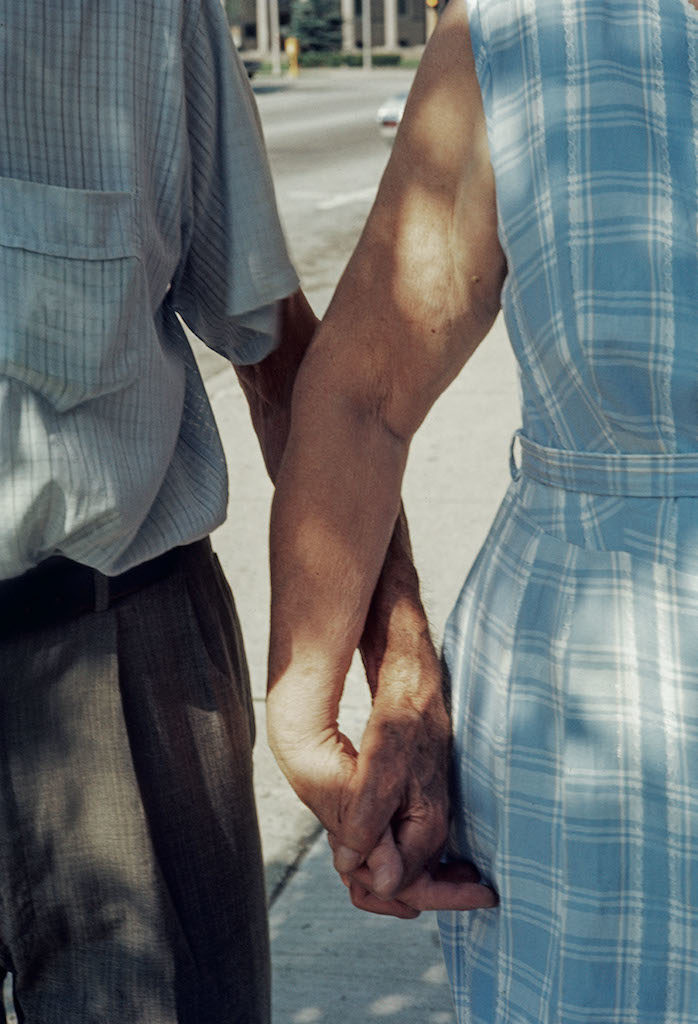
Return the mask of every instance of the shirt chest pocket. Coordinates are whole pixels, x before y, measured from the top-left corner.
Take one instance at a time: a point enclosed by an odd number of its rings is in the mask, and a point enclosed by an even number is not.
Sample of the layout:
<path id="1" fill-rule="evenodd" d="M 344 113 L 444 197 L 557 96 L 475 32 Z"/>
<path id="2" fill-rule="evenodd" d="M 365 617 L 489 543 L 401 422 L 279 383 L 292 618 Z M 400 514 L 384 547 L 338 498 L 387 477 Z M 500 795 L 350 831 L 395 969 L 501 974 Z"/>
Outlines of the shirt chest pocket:
<path id="1" fill-rule="evenodd" d="M 127 387 L 138 373 L 138 332 L 147 313 L 145 278 L 140 260 L 134 197 L 127 193 L 108 193 L 62 188 L 0 177 L 0 373 L 41 394 L 57 411 L 64 411 L 86 401 Z"/>

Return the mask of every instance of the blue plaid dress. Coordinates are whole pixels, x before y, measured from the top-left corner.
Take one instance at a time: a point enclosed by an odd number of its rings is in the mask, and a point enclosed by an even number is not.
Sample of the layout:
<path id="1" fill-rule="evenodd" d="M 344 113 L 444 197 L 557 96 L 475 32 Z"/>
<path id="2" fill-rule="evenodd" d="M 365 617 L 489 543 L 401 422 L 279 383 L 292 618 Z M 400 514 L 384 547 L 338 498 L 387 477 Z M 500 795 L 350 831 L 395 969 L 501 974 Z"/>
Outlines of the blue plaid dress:
<path id="1" fill-rule="evenodd" d="M 469 0 L 472 42 L 487 120 L 497 193 L 500 237 L 509 264 L 502 305 L 520 369 L 523 426 L 512 456 L 512 485 L 448 623 L 444 648 L 453 688 L 455 818 L 451 854 L 472 859 L 501 895 L 497 910 L 439 915 L 442 938 L 459 1020 L 471 1024 L 682 1024 L 698 1021 L 698 17 L 688 0 Z"/>

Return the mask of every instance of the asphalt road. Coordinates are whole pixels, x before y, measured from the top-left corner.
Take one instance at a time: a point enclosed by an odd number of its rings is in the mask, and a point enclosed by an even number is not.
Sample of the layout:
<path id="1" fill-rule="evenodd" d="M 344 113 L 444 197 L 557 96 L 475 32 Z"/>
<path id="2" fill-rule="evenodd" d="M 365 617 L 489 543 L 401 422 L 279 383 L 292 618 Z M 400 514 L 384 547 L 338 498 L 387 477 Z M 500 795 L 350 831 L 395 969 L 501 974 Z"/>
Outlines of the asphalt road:
<path id="1" fill-rule="evenodd" d="M 291 256 L 301 278 L 302 285 L 317 314 L 322 315 L 366 219 L 391 150 L 377 128 L 376 111 L 385 98 L 408 90 L 415 72 L 400 69 L 371 71 L 338 69 L 330 72 L 322 70 L 305 71 L 297 80 L 254 79 L 253 84 L 263 126 L 281 216 Z M 196 348 L 206 378 L 221 370 L 225 362 Z"/>
<path id="2" fill-rule="evenodd" d="M 358 237 L 369 210 L 390 151 L 377 128 L 376 111 L 385 98 L 408 90 L 414 74 L 410 71 L 339 71 L 329 75 L 325 72 L 305 72 L 287 92 L 267 92 L 259 86 L 258 99 L 281 212 L 292 255 L 302 277 L 302 283 L 318 312 L 324 311 L 342 269 Z"/>

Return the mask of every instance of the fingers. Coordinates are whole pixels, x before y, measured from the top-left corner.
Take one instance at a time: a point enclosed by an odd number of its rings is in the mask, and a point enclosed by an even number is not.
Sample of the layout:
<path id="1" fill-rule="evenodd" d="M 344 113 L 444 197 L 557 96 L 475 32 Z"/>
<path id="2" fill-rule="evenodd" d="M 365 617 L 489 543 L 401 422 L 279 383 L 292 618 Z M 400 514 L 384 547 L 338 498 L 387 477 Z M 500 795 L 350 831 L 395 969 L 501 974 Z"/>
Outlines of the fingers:
<path id="1" fill-rule="evenodd" d="M 446 800 L 429 804 L 422 796 L 418 808 L 408 808 L 408 815 L 395 823 L 395 841 L 403 866 L 402 888 L 412 884 L 424 870 L 436 865 L 446 844 L 448 831 Z M 392 896 L 396 894 L 396 889 L 386 894 Z"/>
<path id="2" fill-rule="evenodd" d="M 335 869 L 341 876 L 349 874 L 359 868 L 363 861 L 363 854 L 339 843 L 329 832 L 328 834 L 328 841 L 333 851 L 333 861 Z"/>
<path id="3" fill-rule="evenodd" d="M 480 875 L 474 865 L 464 862 L 439 864 L 433 873 L 424 870 L 414 883 L 400 890 L 391 900 L 382 900 L 371 890 L 372 878 L 370 870 L 366 867 L 360 868 L 349 876 L 344 876 L 343 881 L 350 889 L 352 900 L 355 906 L 372 912 L 407 918 L 405 907 L 415 912 L 448 910 L 463 911 L 494 908 L 498 903 L 497 893 L 479 881 Z"/>
<path id="4" fill-rule="evenodd" d="M 404 865 L 390 828 L 388 828 L 365 860 L 361 853 L 341 844 L 334 835 L 328 834 L 328 841 L 333 851 L 333 859 L 334 867 L 340 875 L 352 875 L 363 867 L 363 873 L 367 880 L 365 888 L 373 893 L 380 900 L 388 900 L 400 889 L 404 887 Z"/>
<path id="5" fill-rule="evenodd" d="M 417 918 L 420 912 L 397 900 L 383 900 L 377 897 L 358 882 L 352 881 L 349 876 L 343 875 L 341 879 L 349 891 L 352 904 L 358 909 L 384 916 L 392 916 L 407 920 Z"/>
<path id="6" fill-rule="evenodd" d="M 406 920 L 415 919 L 420 915 L 420 911 L 396 899 L 390 900 L 381 900 L 357 882 L 352 882 L 350 888 L 350 895 L 352 903 L 358 909 L 384 916 L 391 916 Z"/>
<path id="7" fill-rule="evenodd" d="M 351 873 L 367 862 L 373 871 L 377 872 L 376 881 L 379 890 L 389 896 L 404 883 L 404 867 L 400 853 L 394 839 L 390 823 L 399 806 L 400 796 L 397 788 L 381 793 L 373 780 L 367 781 L 365 772 L 362 778 L 358 771 L 345 787 L 343 805 L 338 815 L 335 827 L 329 829 L 328 838 L 333 851 L 335 868 L 340 873 Z M 374 777 L 381 774 L 376 770 Z"/>
<path id="8" fill-rule="evenodd" d="M 413 747 L 414 717 L 399 713 L 393 708 L 388 714 L 385 709 L 374 706 L 363 735 L 353 775 L 344 793 L 345 799 L 337 829 L 333 830 L 343 846 L 363 854 L 362 860 L 366 860 L 379 844 L 405 800 L 411 781 L 409 750 Z M 385 858 L 390 859 L 390 853 L 384 848 Z"/>
<path id="9" fill-rule="evenodd" d="M 365 857 L 358 851 L 341 843 L 336 836 L 328 835 L 328 840 L 333 851 L 334 866 L 338 873 L 356 876 L 360 868 L 363 886 L 381 900 L 390 900 L 414 882 L 426 868 L 431 867 L 438 858 L 446 839 L 445 819 L 442 830 L 430 828 L 425 821 L 404 823 L 399 826 L 397 839 L 390 827 L 385 831 L 372 851 Z"/>
<path id="10" fill-rule="evenodd" d="M 390 828 L 388 828 L 365 860 L 363 854 L 340 843 L 336 836 L 328 833 L 328 841 L 333 853 L 334 867 L 341 876 L 352 875 L 361 868 L 369 881 L 367 886 L 380 900 L 388 899 L 400 888 L 404 873 L 402 861 Z"/>
<path id="11" fill-rule="evenodd" d="M 334 866 L 339 873 L 353 874 L 360 867 L 367 868 L 372 877 L 366 886 L 380 899 L 389 899 L 416 880 L 423 870 L 438 862 L 447 838 L 447 820 L 445 803 L 430 805 L 421 799 L 418 809 L 407 809 L 416 816 L 393 820 L 392 827 L 387 828 L 371 851 L 367 855 L 356 848 L 344 844 L 335 836 L 330 841 L 334 855 Z"/>
<path id="12" fill-rule="evenodd" d="M 392 834 L 392 830 L 389 826 L 374 849 L 369 855 L 366 861 L 366 865 L 371 875 L 371 890 L 379 899 L 388 900 L 403 887 L 404 865 Z"/>
<path id="13" fill-rule="evenodd" d="M 369 761 L 361 752 L 355 773 L 345 790 L 345 802 L 340 815 L 335 833 L 340 845 L 361 855 L 359 863 L 365 861 L 373 851 L 379 850 L 377 865 L 399 857 L 391 838 L 391 846 L 387 844 L 386 833 L 390 831 L 390 824 L 400 806 L 403 779 L 386 769 L 379 757 Z M 399 878 L 403 877 L 400 865 Z"/>
<path id="14" fill-rule="evenodd" d="M 443 910 L 464 911 L 493 908 L 499 903 L 495 891 L 479 882 L 479 872 L 472 864 L 462 863 L 440 864 L 434 874 L 424 871 L 413 884 L 400 892 L 397 897 L 400 901 L 420 911 L 427 910 L 439 911 Z"/>
<path id="15" fill-rule="evenodd" d="M 347 802 L 337 837 L 343 846 L 363 855 L 363 859 L 374 872 L 374 882 L 367 888 L 384 898 L 391 898 L 402 888 L 410 884 L 439 857 L 446 841 L 448 828 L 448 786 L 447 781 L 450 726 L 441 703 L 417 713 L 409 701 L 389 696 L 376 700 L 362 740 L 355 772 L 347 792 Z M 356 869 L 356 858 L 340 857 L 337 869 L 351 872 Z M 385 834 L 389 826 L 395 843 L 388 842 Z"/>

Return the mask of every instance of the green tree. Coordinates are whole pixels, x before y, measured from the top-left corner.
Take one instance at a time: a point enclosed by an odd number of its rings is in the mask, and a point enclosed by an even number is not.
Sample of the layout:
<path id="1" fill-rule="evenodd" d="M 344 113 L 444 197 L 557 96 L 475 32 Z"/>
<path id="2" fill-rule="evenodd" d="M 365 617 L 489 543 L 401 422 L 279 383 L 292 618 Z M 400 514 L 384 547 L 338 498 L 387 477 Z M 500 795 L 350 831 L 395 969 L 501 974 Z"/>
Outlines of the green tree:
<path id="1" fill-rule="evenodd" d="M 301 51 L 335 51 L 341 49 L 342 23 L 337 0 L 293 0 L 291 8 L 290 33 L 299 39 Z"/>
<path id="2" fill-rule="evenodd" d="M 241 4 L 240 0 L 224 0 L 224 6 L 228 22 L 231 25 L 239 24 L 241 20 Z"/>

